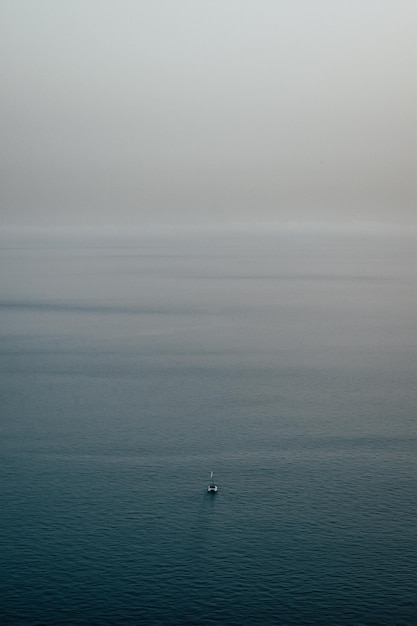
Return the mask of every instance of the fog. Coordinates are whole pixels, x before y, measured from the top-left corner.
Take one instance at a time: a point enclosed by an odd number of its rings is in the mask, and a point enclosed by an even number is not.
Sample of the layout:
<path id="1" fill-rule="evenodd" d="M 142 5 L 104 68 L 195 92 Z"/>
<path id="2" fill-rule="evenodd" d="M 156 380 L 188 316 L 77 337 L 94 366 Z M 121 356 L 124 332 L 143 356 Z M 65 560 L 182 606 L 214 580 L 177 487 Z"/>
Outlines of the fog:
<path id="1" fill-rule="evenodd" d="M 415 3 L 410 0 L 377 0 L 326 1 L 292 0 L 132 1 L 93 0 L 58 3 L 53 0 L 2 0 L 0 38 L 2 152 L 0 217 L 3 233 L 43 231 L 137 231 L 168 228 L 296 227 L 307 228 L 411 228 L 415 218 Z"/>

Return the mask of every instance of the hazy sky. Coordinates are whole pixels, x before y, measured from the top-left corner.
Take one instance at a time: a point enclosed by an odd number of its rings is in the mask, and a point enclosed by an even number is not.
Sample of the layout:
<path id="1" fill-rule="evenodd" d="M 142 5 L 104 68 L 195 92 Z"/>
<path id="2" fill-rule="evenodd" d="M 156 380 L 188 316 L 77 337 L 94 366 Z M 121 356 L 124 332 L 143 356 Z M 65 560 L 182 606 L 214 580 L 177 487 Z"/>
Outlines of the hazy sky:
<path id="1" fill-rule="evenodd" d="M 5 227 L 91 227 L 97 225 L 136 228 L 151 224 L 306 223 L 346 224 L 357 221 L 411 226 L 416 211 L 416 4 L 414 0 L 69 0 L 0 0 L 1 135 L 1 224 Z"/>

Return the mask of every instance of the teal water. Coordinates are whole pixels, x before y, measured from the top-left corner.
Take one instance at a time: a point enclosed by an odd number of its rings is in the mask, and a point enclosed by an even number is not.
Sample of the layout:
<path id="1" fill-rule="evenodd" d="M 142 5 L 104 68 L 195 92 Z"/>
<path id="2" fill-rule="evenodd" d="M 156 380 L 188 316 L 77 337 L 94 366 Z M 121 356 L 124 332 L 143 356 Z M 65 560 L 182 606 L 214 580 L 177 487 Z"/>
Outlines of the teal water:
<path id="1" fill-rule="evenodd" d="M 124 242 L 10 242 L 1 252 L 1 503 L 0 624 L 45 625 L 95 624 L 152 625 L 313 625 L 412 625 L 417 622 L 416 581 L 415 281 L 410 242 L 368 237 L 254 236 L 241 237 L 171 238 Z M 220 491 L 214 496 L 205 491 L 212 468 Z"/>

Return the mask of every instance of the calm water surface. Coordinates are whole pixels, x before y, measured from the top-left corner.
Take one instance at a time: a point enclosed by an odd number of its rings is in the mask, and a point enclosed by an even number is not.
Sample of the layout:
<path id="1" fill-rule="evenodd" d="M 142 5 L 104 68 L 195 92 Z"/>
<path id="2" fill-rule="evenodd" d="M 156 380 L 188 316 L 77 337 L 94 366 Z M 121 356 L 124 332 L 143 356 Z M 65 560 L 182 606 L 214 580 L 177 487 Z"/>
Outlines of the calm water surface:
<path id="1" fill-rule="evenodd" d="M 416 584 L 415 280 L 410 242 L 368 237 L 255 236 L 160 239 L 131 242 L 9 243 L 1 251 L 1 503 L 1 566 L 0 623 L 6 625 L 253 625 L 413 625 L 417 623 Z M 220 491 L 214 496 L 206 492 L 210 469 L 214 470 Z"/>

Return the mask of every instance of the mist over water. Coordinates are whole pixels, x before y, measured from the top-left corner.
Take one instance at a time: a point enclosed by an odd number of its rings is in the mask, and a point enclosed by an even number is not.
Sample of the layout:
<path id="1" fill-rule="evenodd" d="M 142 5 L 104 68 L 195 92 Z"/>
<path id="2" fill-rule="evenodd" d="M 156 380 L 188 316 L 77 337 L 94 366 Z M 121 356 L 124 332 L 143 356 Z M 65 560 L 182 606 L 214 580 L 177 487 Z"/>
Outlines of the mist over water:
<path id="1" fill-rule="evenodd" d="M 1 2 L 0 41 L 2 167 L 0 213 L 0 626 L 255 626 L 413 626 L 417 625 L 415 548 L 416 488 L 415 372 L 416 366 L 415 4 L 407 0 L 352 0 L 348 2 L 273 0 L 179 0 L 175 2 L 17 0 Z M 206 491 L 212 469 L 219 489 L 214 497 Z"/>
<path id="2" fill-rule="evenodd" d="M 417 618 L 415 561 L 416 465 L 415 400 L 415 245 L 411 238 L 352 233 L 248 232 L 191 233 L 119 239 L 12 240 L 0 251 L 1 392 L 2 553 L 0 613 L 4 624 L 242 624 L 414 624 Z M 214 497 L 206 492 L 210 470 L 214 470 L 219 490 Z"/>

